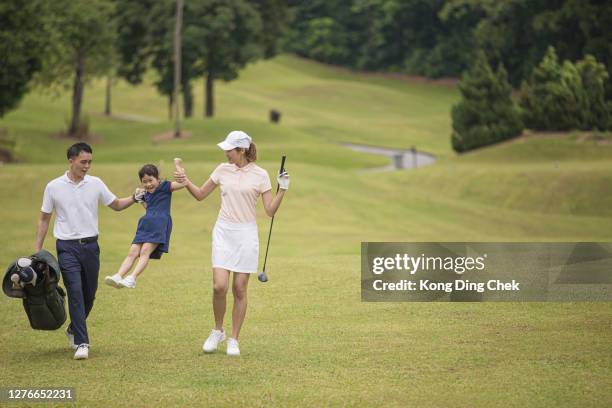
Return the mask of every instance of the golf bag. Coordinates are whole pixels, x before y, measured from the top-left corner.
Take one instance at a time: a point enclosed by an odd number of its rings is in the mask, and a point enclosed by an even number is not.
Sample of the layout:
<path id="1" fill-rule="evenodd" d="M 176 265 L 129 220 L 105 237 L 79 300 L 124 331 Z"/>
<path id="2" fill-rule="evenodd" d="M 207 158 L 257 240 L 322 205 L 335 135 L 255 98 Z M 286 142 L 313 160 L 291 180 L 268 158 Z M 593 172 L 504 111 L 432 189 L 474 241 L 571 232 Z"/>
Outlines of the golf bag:
<path id="1" fill-rule="evenodd" d="M 60 270 L 58 262 L 52 254 L 45 250 L 42 250 L 29 257 L 20 258 L 11 264 L 7 270 L 2 281 L 2 288 L 7 297 L 22 298 L 24 308 L 32 328 L 38 330 L 55 330 L 61 327 L 66 321 L 65 298 L 65 290 L 59 286 Z"/>

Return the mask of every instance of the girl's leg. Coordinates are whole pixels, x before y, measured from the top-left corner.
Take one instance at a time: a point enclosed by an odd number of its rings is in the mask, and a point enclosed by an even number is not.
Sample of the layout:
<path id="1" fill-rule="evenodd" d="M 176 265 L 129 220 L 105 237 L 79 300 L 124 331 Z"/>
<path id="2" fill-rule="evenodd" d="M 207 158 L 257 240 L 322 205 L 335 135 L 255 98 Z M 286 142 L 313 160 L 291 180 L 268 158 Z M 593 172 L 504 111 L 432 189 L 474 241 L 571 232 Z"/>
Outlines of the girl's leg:
<path id="1" fill-rule="evenodd" d="M 250 273 L 240 273 L 234 272 L 232 289 L 234 298 L 234 303 L 232 317 L 232 338 L 238 339 L 239 334 L 246 314 L 247 304 L 247 290 Z"/>
<path id="2" fill-rule="evenodd" d="M 213 268 L 213 306 L 215 322 L 215 329 L 219 330 L 223 330 L 223 322 L 226 309 L 226 297 L 228 289 L 229 277 L 230 272 L 228 270 L 221 268 Z"/>
<path id="3" fill-rule="evenodd" d="M 139 256 L 142 244 L 131 244 L 128 254 L 122 263 L 117 273 L 121 277 L 125 276 L 131 269 L 135 260 Z"/>
<path id="4" fill-rule="evenodd" d="M 135 280 L 144 270 L 148 264 L 151 253 L 156 249 L 159 244 L 155 243 L 143 243 L 140 251 L 139 258 L 138 262 L 134 270 L 130 276 Z"/>

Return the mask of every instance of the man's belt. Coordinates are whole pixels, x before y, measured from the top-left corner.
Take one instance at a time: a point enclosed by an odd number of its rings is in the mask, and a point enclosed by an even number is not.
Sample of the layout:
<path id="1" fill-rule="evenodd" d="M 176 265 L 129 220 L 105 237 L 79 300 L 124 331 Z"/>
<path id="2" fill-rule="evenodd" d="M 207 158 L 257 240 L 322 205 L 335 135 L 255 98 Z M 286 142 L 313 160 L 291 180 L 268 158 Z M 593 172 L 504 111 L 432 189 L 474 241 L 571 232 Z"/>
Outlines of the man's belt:
<path id="1" fill-rule="evenodd" d="M 95 242 L 98 240 L 98 236 L 92 236 L 94 237 L 89 237 L 77 239 L 63 240 L 61 241 L 73 242 L 81 244 L 81 245 L 86 244 L 93 242 Z"/>

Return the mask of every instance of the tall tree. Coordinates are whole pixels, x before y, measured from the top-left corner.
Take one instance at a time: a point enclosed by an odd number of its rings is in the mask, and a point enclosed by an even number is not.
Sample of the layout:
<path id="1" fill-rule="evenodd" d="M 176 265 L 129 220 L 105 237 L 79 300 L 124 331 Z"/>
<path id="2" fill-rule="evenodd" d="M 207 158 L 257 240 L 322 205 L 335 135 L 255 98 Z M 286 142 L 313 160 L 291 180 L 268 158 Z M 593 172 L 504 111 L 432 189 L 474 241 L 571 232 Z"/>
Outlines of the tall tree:
<path id="1" fill-rule="evenodd" d="M 57 27 L 49 2 L 42 0 L 31 0 L 26 2 L 15 0 L 7 0 L 0 2 L 0 117 L 17 106 L 19 102 L 28 90 L 30 82 L 34 75 L 42 69 L 44 57 L 50 50 L 57 33 Z"/>
<path id="2" fill-rule="evenodd" d="M 112 50 L 109 52 L 108 57 L 104 60 L 100 62 L 99 71 L 105 76 L 106 80 L 105 104 L 104 113 L 105 115 L 110 116 L 112 113 L 112 88 L 116 81 L 119 65 L 119 60 L 116 47 L 114 46 Z"/>
<path id="3" fill-rule="evenodd" d="M 112 86 L 113 78 L 111 74 L 108 74 L 106 78 L 106 84 L 105 103 L 104 114 L 109 117 L 112 113 L 111 103 L 112 91 Z"/>
<path id="4" fill-rule="evenodd" d="M 280 40 L 285 34 L 288 29 L 290 18 L 290 13 L 287 0 L 248 0 L 249 3 L 253 5 L 260 16 L 262 23 L 262 28 L 260 37 L 260 41 L 263 47 L 264 58 L 270 58 L 274 56 L 279 52 Z"/>
<path id="5" fill-rule="evenodd" d="M 118 74 L 131 84 L 136 85 L 142 82 L 144 74 L 149 66 L 154 46 L 152 35 L 152 30 L 159 21 L 154 21 L 154 7 L 161 3 L 156 0 L 117 0 L 116 14 L 117 30 L 117 47 L 120 59 Z M 163 12 L 165 26 L 165 20 L 172 21 L 172 4 L 168 4 L 167 10 Z"/>
<path id="6" fill-rule="evenodd" d="M 182 47 L 181 38 L 182 22 L 183 14 L 184 0 L 176 0 L 176 6 L 175 23 L 173 41 L 173 47 L 174 55 L 173 59 L 174 63 L 174 72 L 173 95 L 175 106 L 175 127 L 174 138 L 180 138 L 180 119 L 178 97 L 181 84 L 181 51 Z"/>
<path id="7" fill-rule="evenodd" d="M 609 75 L 604 65 L 600 63 L 591 55 L 586 55 L 584 59 L 576 62 L 576 68 L 580 78 L 582 96 L 581 100 L 582 104 L 581 109 L 581 129 L 593 129 L 608 130 L 612 129 L 612 103 L 607 104 L 605 98 L 605 85 L 609 79 Z"/>
<path id="8" fill-rule="evenodd" d="M 191 0 L 185 3 L 183 15 L 181 80 L 184 101 L 185 115 L 189 116 L 193 107 L 191 81 L 200 76 L 204 76 L 205 90 L 204 116 L 209 117 L 214 115 L 214 81 L 219 79 L 229 81 L 236 78 L 240 69 L 250 62 L 264 56 L 272 56 L 277 50 L 278 36 L 284 28 L 284 21 L 288 16 L 287 7 L 279 0 Z M 140 82 L 147 67 L 151 65 L 158 73 L 156 85 L 160 93 L 172 99 L 172 81 L 174 70 L 172 63 L 172 39 L 175 5 L 175 0 L 145 1 L 146 5 L 142 5 L 136 0 L 119 0 L 120 25 L 124 25 L 119 34 L 122 65 L 121 74 L 134 84 Z M 268 17 L 267 25 L 263 25 L 260 12 Z M 283 8 L 276 9 L 277 4 Z"/>
<path id="9" fill-rule="evenodd" d="M 511 98 L 512 89 L 507 79 L 507 75 L 503 66 L 499 66 L 496 73 L 491 68 L 483 51 L 479 52 L 475 58 L 473 66 L 465 72 L 459 85 L 462 97 L 461 101 L 452 108 L 453 133 L 451 139 L 453 149 L 458 152 L 463 152 L 489 145 L 520 135 L 523 129 L 523 125 L 519 112 Z"/>
<path id="10" fill-rule="evenodd" d="M 353 32 L 346 28 L 349 24 L 352 16 L 351 7 L 347 7 L 346 0 L 293 0 L 291 4 L 291 14 L 293 14 L 293 23 L 285 41 L 285 49 L 298 55 L 329 63 L 353 66 L 355 54 L 350 52 L 352 38 L 350 34 L 355 34 L 355 41 L 359 42 L 364 36 L 357 31 Z M 361 26 L 361 21 L 356 23 Z"/>
<path id="11" fill-rule="evenodd" d="M 579 124 L 580 105 L 579 96 L 576 91 L 576 84 L 580 79 L 575 67 L 570 61 L 560 62 L 554 47 L 549 47 L 546 54 L 538 66 L 534 68 L 528 80 L 523 81 L 521 88 L 520 103 L 523 109 L 525 123 L 530 129 L 541 130 L 566 130 L 578 128 Z"/>
<path id="12" fill-rule="evenodd" d="M 114 10 L 114 4 L 112 0 L 57 0 L 51 4 L 59 24 L 59 31 L 57 47 L 57 52 L 45 59 L 44 66 L 40 76 L 41 83 L 46 85 L 72 87 L 71 117 L 68 132 L 70 136 L 78 136 L 81 132 L 80 128 L 83 97 L 85 83 L 94 77 L 106 75 L 109 69 L 108 62 L 112 60 L 115 43 L 115 34 L 113 14 Z"/>
<path id="13" fill-rule="evenodd" d="M 554 48 L 550 47 L 542 61 L 538 66 L 534 68 L 528 80 L 522 83 L 520 102 L 524 110 L 525 122 L 530 128 L 540 130 L 565 130 L 578 129 L 589 130 L 597 128 L 603 130 L 610 127 L 610 110 L 604 98 L 604 88 L 608 75 L 603 64 L 599 63 L 593 56 L 588 55 L 576 64 L 566 60 L 560 63 Z"/>
<path id="14" fill-rule="evenodd" d="M 169 119 L 174 116 L 171 110 L 174 103 L 174 76 L 175 70 L 173 53 L 174 47 L 173 43 L 174 37 L 176 6 L 176 0 L 164 0 L 155 3 L 149 13 L 150 28 L 142 47 L 146 47 L 146 52 L 141 52 L 141 58 L 151 59 L 151 65 L 157 73 L 158 77 L 155 82 L 159 93 L 168 97 L 169 105 Z M 198 54 L 198 46 L 193 36 L 193 28 L 187 24 L 187 7 L 184 7 L 181 34 L 181 41 L 180 88 L 183 94 L 184 117 L 191 117 L 193 104 L 192 89 L 191 82 L 200 75 L 202 71 L 197 64 Z M 147 62 L 139 62 L 135 66 L 146 67 Z M 143 70 L 133 77 L 139 81 Z"/>
<path id="15" fill-rule="evenodd" d="M 185 27 L 191 27 L 192 38 L 197 45 L 198 57 L 198 62 L 204 74 L 205 92 L 205 117 L 212 117 L 214 113 L 214 81 L 218 79 L 229 81 L 236 78 L 240 69 L 248 63 L 262 56 L 262 44 L 260 38 L 262 27 L 261 17 L 253 6 L 244 0 L 201 0 L 188 3 L 185 10 Z"/>

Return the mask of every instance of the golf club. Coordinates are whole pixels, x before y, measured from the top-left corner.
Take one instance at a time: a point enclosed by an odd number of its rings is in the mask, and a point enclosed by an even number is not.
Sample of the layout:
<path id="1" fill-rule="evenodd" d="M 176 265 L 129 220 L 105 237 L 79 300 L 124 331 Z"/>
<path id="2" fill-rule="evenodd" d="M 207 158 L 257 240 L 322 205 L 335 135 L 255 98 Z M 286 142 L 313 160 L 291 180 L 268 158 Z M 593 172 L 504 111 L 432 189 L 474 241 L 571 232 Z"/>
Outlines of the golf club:
<path id="1" fill-rule="evenodd" d="M 270 228 L 264 261 L 263 270 L 258 276 L 258 280 L 263 283 L 267 282 L 268 278 L 266 274 L 266 266 L 268 251 L 270 243 L 272 229 L 274 220 L 274 215 L 271 220 Z M 282 174 L 285 170 L 284 168 L 286 157 L 284 154 L 282 157 L 280 169 L 278 174 Z M 281 185 L 277 185 L 277 194 Z"/>

